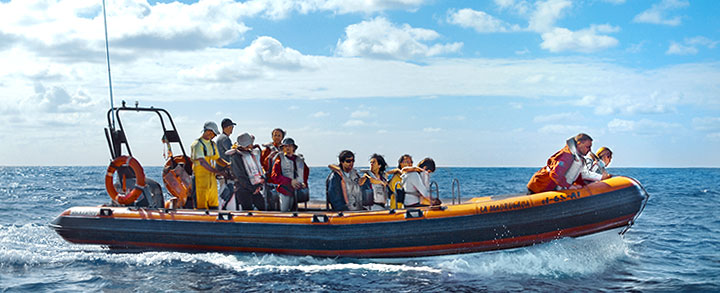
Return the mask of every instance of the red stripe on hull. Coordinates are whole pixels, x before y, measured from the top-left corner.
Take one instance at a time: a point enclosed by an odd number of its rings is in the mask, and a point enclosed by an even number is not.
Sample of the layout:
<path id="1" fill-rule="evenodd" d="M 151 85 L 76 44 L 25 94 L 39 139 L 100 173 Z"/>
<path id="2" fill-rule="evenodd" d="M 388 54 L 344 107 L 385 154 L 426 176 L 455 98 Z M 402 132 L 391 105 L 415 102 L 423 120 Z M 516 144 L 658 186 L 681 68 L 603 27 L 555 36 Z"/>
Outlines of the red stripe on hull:
<path id="1" fill-rule="evenodd" d="M 119 246 L 190 250 L 252 252 L 333 257 L 412 257 L 477 252 L 513 248 L 537 244 L 565 237 L 577 237 L 628 225 L 636 214 L 632 214 L 597 223 L 560 230 L 538 234 L 478 242 L 436 245 L 371 249 L 345 250 L 321 250 L 287 249 L 217 246 L 205 245 L 174 244 L 147 242 L 131 242 L 95 241 L 84 239 L 65 239 L 71 242 L 86 244 L 96 244 L 114 246 Z"/>

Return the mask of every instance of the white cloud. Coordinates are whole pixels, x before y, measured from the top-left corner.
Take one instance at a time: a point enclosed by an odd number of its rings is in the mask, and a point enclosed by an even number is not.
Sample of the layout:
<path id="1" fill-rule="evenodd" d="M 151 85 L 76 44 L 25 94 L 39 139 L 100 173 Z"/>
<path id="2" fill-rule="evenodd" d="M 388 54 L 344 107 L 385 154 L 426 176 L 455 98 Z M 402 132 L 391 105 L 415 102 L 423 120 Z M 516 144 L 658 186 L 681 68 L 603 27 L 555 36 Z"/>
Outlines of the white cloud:
<path id="1" fill-rule="evenodd" d="M 683 43 L 678 43 L 673 40 L 665 54 L 672 55 L 693 55 L 698 53 L 699 51 L 698 47 L 701 46 L 711 49 L 715 48 L 719 41 L 714 41 L 706 37 L 701 36 L 697 36 L 697 37 L 685 39 Z"/>
<path id="2" fill-rule="evenodd" d="M 613 133 L 621 133 L 625 132 L 630 133 L 644 135 L 657 135 L 680 130 L 682 128 L 679 124 L 675 123 L 662 122 L 645 119 L 643 119 L 636 121 L 619 119 L 615 118 L 607 124 L 608 130 Z"/>
<path id="3" fill-rule="evenodd" d="M 317 118 L 326 117 L 330 115 L 331 114 L 322 111 L 318 111 L 320 112 L 317 112 L 311 115 L 312 117 Z"/>
<path id="4" fill-rule="evenodd" d="M 344 123 L 343 126 L 352 127 L 365 126 L 366 124 L 363 120 L 351 119 Z"/>
<path id="5" fill-rule="evenodd" d="M 467 28 L 471 28 L 480 33 L 506 32 L 513 31 L 521 31 L 520 27 L 516 25 L 511 25 L 500 20 L 482 11 L 478 11 L 468 8 L 457 11 L 452 10 L 448 11 L 447 22 L 453 24 L 454 24 Z"/>
<path id="6" fill-rule="evenodd" d="M 643 23 L 658 24 L 672 26 L 677 26 L 681 24 L 682 18 L 678 16 L 671 17 L 667 15 L 673 10 L 689 6 L 689 2 L 684 0 L 664 0 L 659 3 L 653 4 L 651 8 L 642 12 L 634 17 L 633 22 Z"/>
<path id="7" fill-rule="evenodd" d="M 564 10 L 572 6 L 572 2 L 568 0 L 547 0 L 545 1 L 540 1 L 536 2 L 536 7 L 531 16 L 529 22 L 529 29 L 538 32 L 546 32 L 551 30 L 555 27 L 555 23 L 562 15 Z"/>
<path id="8" fill-rule="evenodd" d="M 419 57 L 426 57 L 456 52 L 462 47 L 462 43 L 435 44 L 430 46 L 424 43 L 437 39 L 441 36 L 433 30 L 418 28 L 414 28 L 407 24 L 396 26 L 383 17 L 377 17 L 371 20 L 348 26 L 345 30 L 345 39 L 338 40 L 336 48 L 336 54 L 349 57 L 365 57 L 385 59 L 411 59 Z"/>
<path id="9" fill-rule="evenodd" d="M 351 113 L 351 115 L 352 118 L 361 118 L 368 117 L 370 116 L 370 112 L 365 110 L 357 110 Z"/>
<path id="10" fill-rule="evenodd" d="M 303 55 L 299 52 L 293 49 L 284 47 L 280 42 L 270 37 L 263 36 L 258 38 L 247 47 L 232 53 L 234 55 L 232 60 L 226 61 L 219 58 L 209 64 L 182 70 L 177 74 L 184 79 L 224 82 L 229 82 L 260 77 L 272 71 L 285 71 L 310 70 L 316 67 L 313 57 Z"/>
<path id="11" fill-rule="evenodd" d="M 577 31 L 573 31 L 563 28 L 556 28 L 541 35 L 543 41 L 541 47 L 552 52 L 574 51 L 588 53 L 593 52 L 617 46 L 618 40 L 612 37 L 598 34 L 600 33 L 608 33 L 617 32 L 619 28 L 606 25 L 594 25 L 589 28 Z"/>

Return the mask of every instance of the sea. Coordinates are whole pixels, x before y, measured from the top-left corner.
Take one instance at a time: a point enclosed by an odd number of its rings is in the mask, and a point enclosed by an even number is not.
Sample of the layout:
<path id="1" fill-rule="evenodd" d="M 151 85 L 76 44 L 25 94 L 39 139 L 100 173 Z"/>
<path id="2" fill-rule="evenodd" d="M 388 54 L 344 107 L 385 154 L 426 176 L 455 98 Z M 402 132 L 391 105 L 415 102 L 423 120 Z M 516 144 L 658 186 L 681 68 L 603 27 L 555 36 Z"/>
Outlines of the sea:
<path id="1" fill-rule="evenodd" d="M 498 251 L 443 256 L 391 259 L 326 258 L 253 253 L 187 252 L 163 251 L 116 251 L 100 246 L 71 244 L 59 237 L 48 225 L 58 214 L 73 206 L 95 206 L 110 202 L 104 187 L 105 167 L 0 167 L 0 292 L 127 292 L 187 292 L 191 291 L 234 292 L 478 292 L 486 291 L 514 292 L 605 292 L 630 291 L 635 292 L 720 291 L 720 168 L 609 168 L 610 173 L 637 178 L 651 195 L 646 207 L 629 231 L 622 236 L 615 233 L 601 233 L 579 238 L 565 238 L 534 246 Z M 441 200 L 452 202 L 452 181 L 458 179 L 462 198 L 522 192 L 536 168 L 440 168 L 432 175 L 439 187 Z M 310 169 L 311 198 L 324 199 L 324 181 L 330 170 L 319 167 Z M 161 167 L 148 167 L 145 174 L 160 182 Z"/>

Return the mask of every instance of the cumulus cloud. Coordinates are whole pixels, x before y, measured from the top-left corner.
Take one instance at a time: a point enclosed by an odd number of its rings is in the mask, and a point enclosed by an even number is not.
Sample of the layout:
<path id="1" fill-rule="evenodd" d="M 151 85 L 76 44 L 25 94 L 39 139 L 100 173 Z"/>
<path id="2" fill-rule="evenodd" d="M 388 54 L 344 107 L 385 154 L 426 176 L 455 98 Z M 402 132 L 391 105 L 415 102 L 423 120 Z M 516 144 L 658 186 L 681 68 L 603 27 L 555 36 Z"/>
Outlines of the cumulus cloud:
<path id="1" fill-rule="evenodd" d="M 260 77 L 269 72 L 274 70 L 285 71 L 296 71 L 306 69 L 312 69 L 316 67 L 314 60 L 311 56 L 306 56 L 293 49 L 284 47 L 279 41 L 270 37 L 263 36 L 258 38 L 247 47 L 238 51 L 235 55 L 235 59 L 230 61 L 216 61 L 210 64 L 198 67 L 180 71 L 179 74 L 182 78 L 221 82 L 229 82 Z"/>
<path id="2" fill-rule="evenodd" d="M 698 53 L 699 51 L 698 47 L 705 47 L 709 49 L 715 48 L 719 41 L 714 41 L 706 37 L 698 36 L 699 37 L 689 38 L 685 39 L 683 43 L 678 43 L 673 40 L 665 54 L 672 55 L 693 55 Z"/>
<path id="3" fill-rule="evenodd" d="M 664 0 L 659 3 L 653 4 L 649 9 L 642 12 L 634 17 L 633 21 L 639 23 L 658 24 L 672 26 L 677 26 L 681 24 L 682 18 L 679 16 L 668 16 L 674 10 L 689 6 L 689 2 L 685 0 Z"/>
<path id="4" fill-rule="evenodd" d="M 478 11 L 468 8 L 457 11 L 451 10 L 448 12 L 447 21 L 449 23 L 458 25 L 465 28 L 471 28 L 480 33 L 506 32 L 515 31 L 519 31 L 522 29 L 517 25 L 511 25 L 488 14 L 482 11 Z"/>
<path id="5" fill-rule="evenodd" d="M 384 59 L 399 59 L 404 60 L 422 57 L 427 57 L 456 52 L 462 47 L 462 43 L 454 43 L 429 45 L 424 43 L 437 39 L 441 36 L 433 30 L 418 28 L 414 28 L 407 24 L 396 26 L 382 16 L 370 20 L 348 26 L 345 30 L 345 38 L 337 41 L 336 54 L 349 57 L 366 57 Z"/>
<path id="6" fill-rule="evenodd" d="M 154 50 L 194 50 L 214 46 L 222 46 L 234 41 L 250 28 L 237 20 L 242 14 L 241 4 L 230 1 L 201 1 L 190 4 L 184 4 L 179 2 L 150 4 L 143 0 L 127 0 L 123 1 L 109 1 L 108 6 L 108 30 L 110 41 L 114 49 L 114 56 L 120 61 L 133 55 L 135 51 L 141 50 L 146 54 Z M 103 57 L 104 43 L 102 8 L 100 1 L 30 1 L 15 1 L 0 4 L 0 38 L 8 39 L 10 35 L 16 45 L 20 45 L 27 49 L 46 55 L 87 61 L 88 56 Z"/>
<path id="7" fill-rule="evenodd" d="M 619 28 L 608 25 L 594 25 L 589 28 L 577 31 L 573 31 L 563 28 L 556 28 L 541 35 L 543 41 L 541 47 L 552 52 L 573 51 L 588 53 L 594 52 L 617 46 L 618 40 L 612 37 L 605 35 L 601 35 L 601 33 L 610 33 L 619 31 Z"/>
<path id="8" fill-rule="evenodd" d="M 531 5 L 528 1 L 496 0 L 495 4 L 502 9 L 512 10 L 529 21 L 526 29 L 514 24 L 509 24 L 482 11 L 477 11 L 467 8 L 456 11 L 452 10 L 448 11 L 447 22 L 463 27 L 472 28 L 480 33 L 501 33 L 527 31 L 539 33 L 542 39 L 541 48 L 554 53 L 568 51 L 590 53 L 617 46 L 618 40 L 606 34 L 617 32 L 621 28 L 607 24 L 598 25 L 594 24 L 587 28 L 573 31 L 567 28 L 559 27 L 555 23 L 565 15 L 565 11 L 572 8 L 573 2 L 566 0 L 552 0 L 538 1 Z M 516 52 L 521 55 L 528 50 Z"/>
<path id="9" fill-rule="evenodd" d="M 547 0 L 545 1 L 539 1 L 536 3 L 536 7 L 531 16 L 529 22 L 529 29 L 538 32 L 545 32 L 551 30 L 555 27 L 555 22 L 562 16 L 564 11 L 572 6 L 572 2 L 568 0 Z"/>

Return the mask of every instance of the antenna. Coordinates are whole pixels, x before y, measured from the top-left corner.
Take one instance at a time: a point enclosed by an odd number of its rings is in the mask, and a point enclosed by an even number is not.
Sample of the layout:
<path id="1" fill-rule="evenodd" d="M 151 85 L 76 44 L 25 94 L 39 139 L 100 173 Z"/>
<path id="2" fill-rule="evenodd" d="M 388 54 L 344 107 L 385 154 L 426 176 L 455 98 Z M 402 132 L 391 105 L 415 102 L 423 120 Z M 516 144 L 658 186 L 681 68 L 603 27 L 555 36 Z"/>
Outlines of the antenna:
<path id="1" fill-rule="evenodd" d="M 104 25 L 105 39 L 106 57 L 108 73 L 109 90 L 111 109 L 112 123 L 111 128 L 114 132 L 115 126 L 115 118 L 114 107 L 113 96 L 111 76 L 110 64 L 109 49 L 108 39 L 107 24 L 106 10 L 105 5 L 105 0 L 102 0 L 103 11 Z"/>

